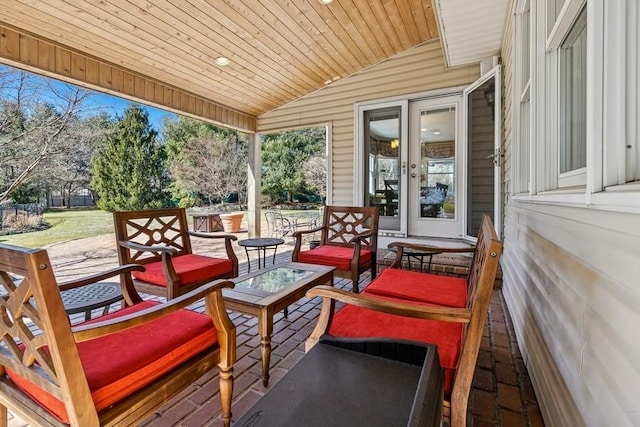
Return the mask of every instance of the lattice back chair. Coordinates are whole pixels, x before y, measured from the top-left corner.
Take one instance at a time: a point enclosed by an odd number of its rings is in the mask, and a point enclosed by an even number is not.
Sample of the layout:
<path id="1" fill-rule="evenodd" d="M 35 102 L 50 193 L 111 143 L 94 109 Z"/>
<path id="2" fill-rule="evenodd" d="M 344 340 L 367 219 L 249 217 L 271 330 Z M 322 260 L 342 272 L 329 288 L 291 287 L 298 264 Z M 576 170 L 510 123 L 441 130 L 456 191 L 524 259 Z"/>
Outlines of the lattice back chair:
<path id="1" fill-rule="evenodd" d="M 0 286 L 4 295 L 0 301 L 0 421 L 0 425 L 7 425 L 7 407 L 31 425 L 91 427 L 101 425 L 113 426 L 138 425 L 170 399 L 217 365 L 220 369 L 220 394 L 225 425 L 229 425 L 233 382 L 232 369 L 236 356 L 235 327 L 227 315 L 221 291 L 225 287 L 234 287 L 232 282 L 220 281 L 204 286 L 169 302 L 144 301 L 71 328 L 47 252 L 41 249 L 29 249 L 0 244 Z M 118 268 L 77 281 L 76 285 L 94 283 L 99 280 L 142 269 L 138 264 Z M 183 308 L 204 298 L 209 315 L 197 313 Z M 126 300 L 140 300 L 138 295 L 129 295 Z"/>
<path id="2" fill-rule="evenodd" d="M 377 207 L 362 207 L 328 206 L 324 209 L 323 224 L 318 227 L 294 233 L 295 247 L 292 256 L 294 262 L 328 265 L 336 267 L 335 275 L 351 279 L 353 292 L 358 293 L 360 274 L 370 269 L 372 279 L 376 278 L 377 235 L 378 231 L 379 211 Z M 320 232 L 320 246 L 306 251 L 301 250 L 303 235 Z"/>
<path id="3" fill-rule="evenodd" d="M 234 235 L 203 233 L 189 231 L 186 214 L 184 208 L 172 208 L 134 211 L 117 211 L 113 213 L 116 240 L 120 265 L 135 263 L 145 266 L 145 272 L 133 272 L 133 280 L 129 277 L 125 279 L 127 287 L 136 288 L 141 292 L 162 296 L 171 299 L 215 279 L 238 277 L 238 260 L 230 242 L 238 239 Z M 223 240 L 227 258 L 193 254 L 192 250 L 191 237 Z"/>

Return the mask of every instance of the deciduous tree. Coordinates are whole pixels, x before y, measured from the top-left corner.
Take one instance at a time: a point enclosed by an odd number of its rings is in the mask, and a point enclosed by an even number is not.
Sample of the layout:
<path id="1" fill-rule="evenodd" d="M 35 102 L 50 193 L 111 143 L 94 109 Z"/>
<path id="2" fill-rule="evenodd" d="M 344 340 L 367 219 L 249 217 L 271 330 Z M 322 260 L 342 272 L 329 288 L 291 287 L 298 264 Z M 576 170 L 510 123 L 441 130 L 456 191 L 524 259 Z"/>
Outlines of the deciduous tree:
<path id="1" fill-rule="evenodd" d="M 78 141 L 94 137 L 93 133 L 85 125 L 86 107 L 85 103 L 90 94 L 85 90 L 60 83 L 56 84 L 41 79 L 37 79 L 25 72 L 2 67 L 0 71 L 0 92 L 2 96 L 0 103 L 0 157 L 3 161 L 0 167 L 0 202 L 6 200 L 22 184 L 27 184 L 31 181 L 32 187 L 37 180 L 33 177 L 39 173 L 46 173 L 46 162 L 54 162 L 61 156 L 71 154 L 78 145 Z"/>
<path id="2" fill-rule="evenodd" d="M 174 197 L 180 200 L 181 205 L 192 206 L 200 201 L 211 204 L 237 193 L 240 203 L 244 203 L 246 198 L 248 151 L 248 144 L 246 135 L 236 131 L 222 128 L 208 123 L 180 116 L 178 120 L 165 120 L 165 137 L 169 161 L 169 169 L 173 180 L 172 191 Z"/>

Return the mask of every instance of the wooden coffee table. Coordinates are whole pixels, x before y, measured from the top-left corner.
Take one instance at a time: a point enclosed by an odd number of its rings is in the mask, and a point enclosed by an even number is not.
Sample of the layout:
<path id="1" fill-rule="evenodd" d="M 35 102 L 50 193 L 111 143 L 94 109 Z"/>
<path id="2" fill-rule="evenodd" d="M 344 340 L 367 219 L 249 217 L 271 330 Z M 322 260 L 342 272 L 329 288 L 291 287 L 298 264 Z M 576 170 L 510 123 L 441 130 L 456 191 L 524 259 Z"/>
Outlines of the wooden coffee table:
<path id="1" fill-rule="evenodd" d="M 332 285 L 334 267 L 290 262 L 271 266 L 253 273 L 241 276 L 232 280 L 236 285 L 234 289 L 223 289 L 223 295 L 227 309 L 259 317 L 258 318 L 258 331 L 261 338 L 261 351 L 263 382 L 264 387 L 268 385 L 271 348 L 271 337 L 273 330 L 273 315 L 306 295 L 306 291 L 319 284 Z"/>

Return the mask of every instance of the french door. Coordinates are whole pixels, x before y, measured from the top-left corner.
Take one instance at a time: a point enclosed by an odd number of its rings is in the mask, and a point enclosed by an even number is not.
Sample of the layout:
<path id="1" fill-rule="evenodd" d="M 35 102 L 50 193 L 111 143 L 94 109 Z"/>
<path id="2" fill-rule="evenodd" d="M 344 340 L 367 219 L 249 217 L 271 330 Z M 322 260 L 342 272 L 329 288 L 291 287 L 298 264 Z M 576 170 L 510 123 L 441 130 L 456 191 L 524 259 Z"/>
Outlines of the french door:
<path id="1" fill-rule="evenodd" d="M 380 208 L 380 231 L 383 235 L 403 237 L 433 237 L 474 239 L 477 235 L 482 213 L 490 215 L 497 229 L 501 228 L 501 118 L 500 67 L 498 66 L 467 87 L 464 92 L 409 101 L 405 100 L 384 103 L 356 105 L 357 119 L 356 130 L 357 137 L 355 165 L 355 202 Z"/>
<path id="2" fill-rule="evenodd" d="M 501 229 L 501 206 L 502 160 L 503 154 L 501 150 L 501 69 L 498 65 L 464 90 L 465 132 L 465 159 L 466 177 L 465 181 L 466 203 L 463 236 L 472 239 L 477 237 L 482 214 L 489 214 L 499 234 Z"/>
<path id="3" fill-rule="evenodd" d="M 461 114 L 462 97 L 458 95 L 412 102 L 410 108 L 410 130 L 408 180 L 409 193 L 408 198 L 408 231 L 411 236 L 461 237 L 464 197 L 463 186 L 462 125 Z"/>

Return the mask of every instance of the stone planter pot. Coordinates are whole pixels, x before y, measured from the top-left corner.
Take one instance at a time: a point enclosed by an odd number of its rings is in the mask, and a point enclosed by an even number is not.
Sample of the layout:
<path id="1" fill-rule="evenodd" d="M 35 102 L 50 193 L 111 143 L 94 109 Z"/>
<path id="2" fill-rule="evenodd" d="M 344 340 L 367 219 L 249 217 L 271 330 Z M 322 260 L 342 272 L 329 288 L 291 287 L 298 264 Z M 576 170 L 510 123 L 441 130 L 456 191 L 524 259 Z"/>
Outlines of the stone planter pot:
<path id="1" fill-rule="evenodd" d="M 225 214 L 220 214 L 220 217 L 224 231 L 231 233 L 235 233 L 240 231 L 240 227 L 244 214 L 242 213 L 229 213 Z"/>

